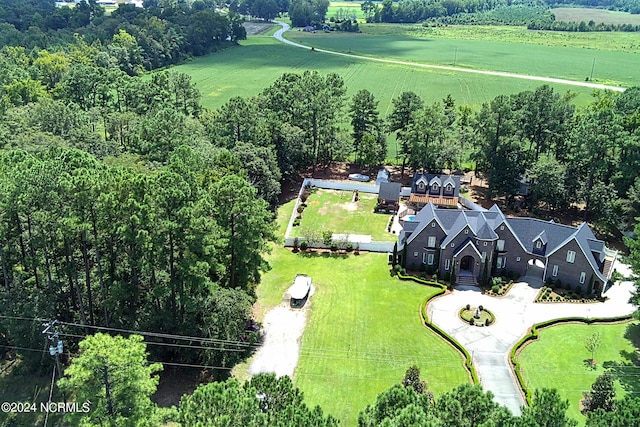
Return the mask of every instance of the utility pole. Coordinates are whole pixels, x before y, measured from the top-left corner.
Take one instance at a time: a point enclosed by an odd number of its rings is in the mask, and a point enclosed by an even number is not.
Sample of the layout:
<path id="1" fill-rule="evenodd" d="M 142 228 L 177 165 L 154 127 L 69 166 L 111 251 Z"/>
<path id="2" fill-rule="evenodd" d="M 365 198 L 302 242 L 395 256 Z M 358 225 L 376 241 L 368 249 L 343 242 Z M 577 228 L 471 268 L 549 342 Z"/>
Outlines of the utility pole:
<path id="1" fill-rule="evenodd" d="M 458 50 L 456 46 L 454 56 L 454 61 L 453 65 L 456 66 L 457 58 L 457 50 Z"/>
<path id="2" fill-rule="evenodd" d="M 591 70 L 589 81 L 592 81 L 593 79 L 593 75 L 596 59 L 594 56 L 593 60 Z"/>
<path id="3" fill-rule="evenodd" d="M 47 338 L 50 341 L 49 352 L 51 356 L 55 357 L 56 364 L 56 368 L 60 377 L 62 376 L 62 370 L 60 361 L 59 357 L 63 352 L 63 342 L 59 339 L 58 322 L 57 320 L 53 320 L 43 324 L 44 328 L 42 332 Z M 66 395 L 63 391 L 63 399 L 66 404 Z"/>

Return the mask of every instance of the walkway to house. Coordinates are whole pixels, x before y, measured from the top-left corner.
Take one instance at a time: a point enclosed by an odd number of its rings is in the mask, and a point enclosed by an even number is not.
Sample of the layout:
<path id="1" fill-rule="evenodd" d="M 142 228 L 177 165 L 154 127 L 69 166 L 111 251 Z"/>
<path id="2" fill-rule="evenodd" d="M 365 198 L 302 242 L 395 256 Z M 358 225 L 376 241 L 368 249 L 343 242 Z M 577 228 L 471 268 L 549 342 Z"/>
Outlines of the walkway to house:
<path id="1" fill-rule="evenodd" d="M 613 317 L 633 313 L 636 308 L 628 303 L 629 297 L 634 288 L 632 282 L 623 282 L 612 287 L 604 295 L 609 298 L 603 303 L 585 304 L 553 303 L 545 304 L 533 302 L 538 291 L 542 286 L 541 278 L 525 276 L 513 286 L 505 297 L 499 298 L 482 295 L 478 287 L 458 287 L 450 294 L 436 299 L 429 304 L 428 313 L 431 320 L 461 343 L 472 355 L 473 361 L 484 389 L 492 391 L 497 402 L 507 407 L 517 416 L 521 413 L 520 409 L 525 403 L 508 360 L 510 350 L 519 339 L 526 334 L 529 327 L 536 323 L 551 319 L 570 316 L 595 317 Z M 474 306 L 482 305 L 493 312 L 497 321 L 490 327 L 472 327 L 458 318 L 458 310 L 467 304 Z M 628 278 L 629 267 L 619 264 L 615 268 Z"/>

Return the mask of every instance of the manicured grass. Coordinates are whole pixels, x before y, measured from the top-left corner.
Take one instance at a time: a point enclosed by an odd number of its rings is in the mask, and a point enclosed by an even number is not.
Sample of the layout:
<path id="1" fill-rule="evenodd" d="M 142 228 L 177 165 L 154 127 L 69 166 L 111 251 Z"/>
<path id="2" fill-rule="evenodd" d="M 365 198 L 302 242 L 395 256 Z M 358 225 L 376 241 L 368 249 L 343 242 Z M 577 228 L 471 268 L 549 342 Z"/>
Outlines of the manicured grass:
<path id="1" fill-rule="evenodd" d="M 359 202 L 352 202 L 354 192 L 319 189 L 310 195 L 307 201 L 307 205 L 302 214 L 302 219 L 299 226 L 292 228 L 291 236 L 305 237 L 306 230 L 329 231 L 339 234 L 352 234 L 371 235 L 374 241 L 396 241 L 398 236 L 385 232 L 392 215 L 373 212 L 377 202 L 377 194 L 359 193 Z"/>
<path id="2" fill-rule="evenodd" d="M 556 21 L 576 22 L 585 21 L 587 23 L 592 20 L 596 23 L 627 24 L 640 25 L 640 15 L 623 12 L 611 11 L 602 9 L 586 8 L 555 8 L 550 10 L 556 17 Z"/>
<path id="3" fill-rule="evenodd" d="M 632 341 L 638 339 L 640 327 L 637 323 L 622 323 L 610 325 L 594 325 L 572 324 L 554 326 L 541 331 L 539 340 L 526 346 L 518 357 L 522 365 L 523 377 L 532 389 L 539 388 L 556 388 L 564 398 L 569 399 L 570 405 L 568 415 L 577 420 L 583 425 L 585 421 L 579 410 L 579 403 L 583 396 L 581 392 L 589 390 L 596 378 L 609 368 L 619 380 L 617 398 L 623 397 L 625 391 L 637 394 L 640 390 L 640 381 L 638 381 L 638 367 L 634 364 L 637 360 L 637 348 Z M 598 331 L 603 341 L 595 354 L 597 369 L 590 368 L 588 364 L 591 355 L 584 347 L 585 339 Z"/>
<path id="4" fill-rule="evenodd" d="M 191 75 L 202 95 L 202 105 L 211 108 L 218 108 L 234 96 L 247 97 L 257 95 L 284 73 L 317 70 L 322 73 L 337 73 L 344 78 L 349 99 L 360 89 L 370 90 L 379 102 L 378 109 L 385 118 L 392 110 L 391 100 L 405 91 L 415 91 L 427 104 L 442 99 L 450 93 L 458 104 L 468 104 L 476 107 L 500 94 L 511 94 L 527 90 L 533 90 L 542 84 L 539 82 L 452 72 L 373 62 L 314 52 L 282 44 L 273 38 L 265 36 L 257 36 L 241 42 L 241 46 L 196 59 L 172 69 Z M 591 90 L 560 85 L 551 85 L 562 93 L 570 90 L 579 96 L 573 101 L 577 104 L 585 104 L 591 100 Z M 345 114 L 343 127 L 348 127 L 348 119 Z M 325 33 L 312 35 L 324 39 Z M 384 38 L 370 40 L 385 43 Z M 297 35 L 302 33 L 291 31 Z M 427 58 L 414 58 L 418 60 Z"/>
<path id="5" fill-rule="evenodd" d="M 312 405 L 318 405 L 341 420 L 343 426 L 354 426 L 357 422 L 357 413 L 373 402 L 380 392 L 401 381 L 405 371 L 412 364 L 418 365 L 431 390 L 439 394 L 469 380 L 462 365 L 462 356 L 434 333 L 421 325 L 419 314 L 420 304 L 437 289 L 391 278 L 384 254 L 338 255 L 293 253 L 278 247 L 269 259 L 272 270 L 263 276 L 263 282 L 258 288 L 259 302 L 265 308 L 281 303 L 284 292 L 298 272 L 312 276 L 316 292 L 312 298 L 308 320 L 302 340 L 299 363 L 295 373 L 295 383 L 305 394 L 306 401 Z"/>
<path id="6" fill-rule="evenodd" d="M 546 45 L 529 42 L 503 41 L 519 34 L 510 27 L 484 27 L 483 39 L 474 39 L 476 26 L 463 27 L 458 35 L 447 28 L 426 28 L 419 26 L 382 26 L 362 25 L 365 34 L 337 33 L 319 33 L 315 34 L 292 32 L 285 35 L 292 40 L 319 48 L 410 61 L 442 65 L 455 65 L 460 67 L 584 81 L 589 76 L 595 58 L 593 78 L 595 82 L 625 86 L 637 85 L 640 80 L 640 33 L 630 36 L 625 33 L 616 33 L 620 37 L 629 37 L 629 43 L 635 47 L 626 51 L 594 50 L 589 39 L 583 40 L 588 49 L 581 46 L 557 45 Z M 503 35 L 504 39 L 496 38 L 496 34 Z M 555 39 L 555 34 L 549 34 L 550 38 Z M 610 40 L 603 38 L 603 43 Z"/>

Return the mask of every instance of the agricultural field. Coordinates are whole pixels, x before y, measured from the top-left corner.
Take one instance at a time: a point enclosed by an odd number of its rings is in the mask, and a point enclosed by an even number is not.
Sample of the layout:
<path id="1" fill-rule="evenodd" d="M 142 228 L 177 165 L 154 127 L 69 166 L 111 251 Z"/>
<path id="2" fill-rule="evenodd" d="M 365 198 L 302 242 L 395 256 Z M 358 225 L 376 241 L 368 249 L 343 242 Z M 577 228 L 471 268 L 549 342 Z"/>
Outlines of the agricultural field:
<path id="1" fill-rule="evenodd" d="M 540 339 L 526 346 L 518 357 L 522 365 L 523 376 L 530 388 L 556 388 L 564 398 L 569 399 L 570 406 L 567 415 L 577 420 L 583 426 L 586 419 L 580 412 L 579 405 L 583 391 L 588 391 L 596 378 L 606 370 L 611 371 L 617 379 L 617 398 L 621 398 L 625 393 L 640 394 L 640 383 L 638 379 L 637 352 L 640 344 L 637 340 L 640 332 L 640 326 L 636 323 L 622 323 L 611 325 L 593 325 L 575 324 L 557 325 L 540 331 Z M 585 340 L 598 331 L 601 335 L 601 344 L 594 354 L 597 364 L 596 369 L 591 368 L 587 362 L 592 356 L 585 348 Z"/>
<path id="2" fill-rule="evenodd" d="M 307 206 L 302 213 L 302 218 L 299 226 L 293 227 L 291 235 L 295 237 L 304 237 L 305 231 L 310 229 L 318 232 L 327 231 L 340 234 L 350 234 L 371 235 L 373 241 L 395 241 L 398 236 L 386 232 L 387 225 L 392 217 L 390 214 L 374 213 L 374 209 L 377 203 L 377 194 L 360 193 L 358 202 L 353 202 L 353 192 L 319 189 L 310 195 L 307 201 Z"/>
<path id="3" fill-rule="evenodd" d="M 268 36 L 255 36 L 243 41 L 240 46 L 199 58 L 171 69 L 190 74 L 202 94 L 202 105 L 216 109 L 235 96 L 245 97 L 254 96 L 270 85 L 283 73 L 316 70 L 323 73 L 335 72 L 341 75 L 345 81 L 348 98 L 361 89 L 369 89 L 379 102 L 378 108 L 383 118 L 389 114 L 392 107 L 391 100 L 404 91 L 414 91 L 428 103 L 441 100 L 449 94 L 459 103 L 478 107 L 481 103 L 490 101 L 499 94 L 511 94 L 526 90 L 534 90 L 541 82 L 455 72 L 373 62 L 313 52 L 283 44 Z M 564 85 L 552 84 L 561 94 L 569 90 L 577 95 L 575 103 L 582 106 L 590 101 L 592 90 L 587 88 L 571 87 Z M 349 120 L 345 117 L 345 127 Z"/>
<path id="4" fill-rule="evenodd" d="M 345 14 L 348 16 L 355 16 L 359 20 L 363 21 L 365 19 L 365 15 L 361 9 L 361 2 L 339 1 L 337 2 L 330 2 L 326 17 L 328 22 L 332 17 L 339 16 Z"/>
<path id="5" fill-rule="evenodd" d="M 492 27 L 483 27 L 486 34 L 494 34 L 484 39 L 467 39 L 454 37 L 448 29 L 416 26 L 384 25 L 368 26 L 363 25 L 366 29 L 364 34 L 340 33 L 319 33 L 315 34 L 292 32 L 285 34 L 290 40 L 320 48 L 407 61 L 485 70 L 498 71 L 581 81 L 590 76 L 595 59 L 593 82 L 624 86 L 636 85 L 640 80 L 640 33 L 634 33 L 634 48 L 626 51 L 613 51 L 510 41 L 497 41 Z M 495 27 L 496 32 L 517 33 L 507 27 Z M 506 34 L 503 40 L 511 40 Z"/>
<path id="6" fill-rule="evenodd" d="M 625 24 L 640 25 L 640 15 L 623 12 L 611 11 L 602 9 L 586 8 L 554 8 L 550 10 L 556 17 L 556 21 L 573 22 L 578 22 L 583 21 L 587 22 L 592 21 L 596 23 L 615 24 Z"/>
<path id="7" fill-rule="evenodd" d="M 311 300 L 310 312 L 302 339 L 300 357 L 293 381 L 305 393 L 305 401 L 311 405 L 319 405 L 327 412 L 337 417 L 345 427 L 357 425 L 357 414 L 369 404 L 373 404 L 378 393 L 400 382 L 407 368 L 414 363 L 418 365 L 431 390 L 437 395 L 469 380 L 462 364 L 462 357 L 447 343 L 421 324 L 419 313 L 420 304 L 437 289 L 391 278 L 384 254 L 338 255 L 293 253 L 278 246 L 269 258 L 272 270 L 264 275 L 258 291 L 258 303 L 261 307 L 277 305 L 296 274 L 303 273 L 312 277 L 316 291 Z"/>

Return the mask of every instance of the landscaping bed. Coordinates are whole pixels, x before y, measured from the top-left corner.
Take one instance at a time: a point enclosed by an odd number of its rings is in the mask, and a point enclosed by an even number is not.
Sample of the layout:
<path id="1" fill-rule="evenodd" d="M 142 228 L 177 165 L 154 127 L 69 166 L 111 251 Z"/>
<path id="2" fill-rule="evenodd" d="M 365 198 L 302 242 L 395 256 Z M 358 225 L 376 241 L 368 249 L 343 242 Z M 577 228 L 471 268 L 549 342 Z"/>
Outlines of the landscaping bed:
<path id="1" fill-rule="evenodd" d="M 467 303 L 466 307 L 461 308 L 458 314 L 461 319 L 467 323 L 472 326 L 489 326 L 495 322 L 495 315 L 481 305 L 477 307 L 471 306 Z M 477 309 L 478 318 L 476 318 L 476 311 Z"/>
<path id="2" fill-rule="evenodd" d="M 603 299 L 594 295 L 586 295 L 582 293 L 579 293 L 574 290 L 559 288 L 555 287 L 543 286 L 538 293 L 534 302 L 549 303 L 591 303 L 602 302 Z"/>

